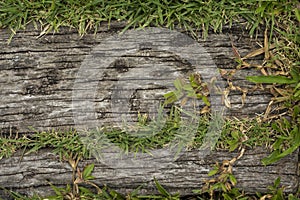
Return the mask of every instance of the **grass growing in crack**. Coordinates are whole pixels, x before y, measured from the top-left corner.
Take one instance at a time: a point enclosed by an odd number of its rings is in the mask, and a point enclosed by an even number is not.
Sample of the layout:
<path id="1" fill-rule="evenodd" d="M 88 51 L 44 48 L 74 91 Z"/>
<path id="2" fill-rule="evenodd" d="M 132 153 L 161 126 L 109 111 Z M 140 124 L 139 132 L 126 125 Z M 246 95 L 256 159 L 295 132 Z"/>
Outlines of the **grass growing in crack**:
<path id="1" fill-rule="evenodd" d="M 161 107 L 157 118 L 153 120 L 146 119 L 145 115 L 140 116 L 136 125 L 125 125 L 122 129 L 118 128 L 117 129 L 106 127 L 89 131 L 82 135 L 82 141 L 92 153 L 94 155 L 101 155 L 101 150 L 108 148 L 112 148 L 111 144 L 115 145 L 128 155 L 129 152 L 138 153 L 150 153 L 152 149 L 171 148 L 176 147 L 180 149 L 192 143 L 188 143 L 194 139 L 195 132 L 199 132 L 200 137 L 204 137 L 209 122 L 208 115 L 204 115 L 197 118 L 197 127 L 191 126 L 191 124 L 181 118 L 182 110 L 175 106 L 170 109 L 170 114 L 162 113 Z"/>
<path id="2" fill-rule="evenodd" d="M 83 146 L 80 140 L 80 137 L 76 131 L 72 130 L 68 131 L 58 131 L 42 132 L 38 132 L 35 134 L 27 138 L 28 140 L 25 149 L 28 149 L 27 154 L 33 152 L 40 150 L 38 149 L 47 148 L 52 148 L 54 153 L 56 153 L 62 158 L 71 154 L 76 155 L 79 157 L 89 157 L 89 153 L 84 145 Z"/>
<path id="3" fill-rule="evenodd" d="M 23 146 L 23 144 L 27 142 L 27 139 L 25 138 L 11 137 L 11 136 L 9 137 L 0 137 L 0 159 L 5 158 L 11 157 L 16 151 L 21 149 Z"/>
<path id="4" fill-rule="evenodd" d="M 276 136 L 281 134 L 278 132 L 274 131 L 270 125 L 273 122 L 260 122 L 259 118 L 252 119 L 228 119 L 225 124 L 218 146 L 219 149 L 228 149 L 231 151 L 235 150 L 241 143 L 241 138 L 245 135 L 248 139 L 242 143 L 251 148 L 258 146 L 270 147 Z"/>
<path id="5" fill-rule="evenodd" d="M 91 153 L 85 144 L 83 144 L 79 134 L 75 131 L 64 132 L 57 132 L 53 131 L 49 132 L 43 132 L 37 133 L 30 137 L 24 137 L 20 139 L 0 139 L 1 142 L 5 141 L 8 148 L 13 147 L 10 151 L 12 154 L 17 145 L 18 149 L 26 148 L 26 153 L 34 152 L 44 148 L 52 148 L 54 152 L 60 155 L 61 159 L 67 161 L 72 166 L 73 172 L 73 178 L 72 183 L 63 188 L 58 188 L 52 185 L 53 189 L 57 195 L 45 198 L 49 199 L 144 199 L 180 199 L 180 194 L 172 195 L 166 190 L 156 181 L 156 185 L 161 195 L 138 195 L 139 188 L 126 196 L 106 187 L 102 188 L 93 186 L 93 178 L 91 173 L 95 165 L 89 165 L 82 169 L 78 169 L 78 164 L 83 157 L 89 157 Z M 265 123 L 260 123 L 255 119 L 250 120 L 226 119 L 220 139 L 216 146 L 216 148 L 234 150 L 244 148 L 254 148 L 261 145 L 270 147 L 276 137 L 282 136 L 282 131 L 289 135 L 288 127 L 279 127 Z M 209 175 L 213 176 L 218 175 L 216 178 L 212 178 L 202 190 L 195 191 L 197 195 L 200 191 L 199 199 L 207 199 L 211 197 L 215 199 L 253 199 L 235 187 L 237 183 L 232 170 L 233 163 L 241 156 L 240 155 L 229 161 L 224 161 L 223 165 L 218 165 Z M 120 135 L 124 133 L 116 132 L 102 132 L 111 138 L 108 139 L 124 150 L 136 152 L 136 147 L 139 146 L 139 150 L 155 148 L 159 148 L 167 144 L 175 135 L 171 137 L 162 131 L 154 136 L 158 137 L 152 141 L 144 140 L 146 138 L 126 136 L 120 139 Z M 199 119 L 199 129 L 193 141 L 187 148 L 196 148 L 202 144 L 203 138 L 205 136 L 209 122 L 209 115 L 206 115 Z M 277 185 L 269 194 L 258 194 L 262 197 L 282 197 L 280 192 L 284 190 Z M 25 197 L 17 193 L 8 191 L 15 199 L 46 199 L 39 196 L 29 197 Z M 98 193 L 89 189 L 88 185 L 97 188 Z M 174 127 L 170 120 L 168 126 Z M 289 198 L 296 199 L 292 193 Z M 282 125 L 278 121 L 277 126 Z M 286 143 L 287 147 L 290 143 Z M 206 193 L 209 193 L 207 198 Z"/>
<path id="6" fill-rule="evenodd" d="M 105 148 L 111 144 L 115 144 L 126 153 L 133 152 L 147 152 L 147 150 L 163 148 L 169 145 L 172 140 L 176 139 L 176 131 L 179 125 L 177 120 L 173 121 L 170 119 L 163 129 L 147 137 L 137 137 L 131 134 L 127 134 L 125 130 L 109 129 L 102 129 L 97 131 L 97 136 L 106 138 L 108 142 L 104 142 L 101 138 L 96 138 L 95 132 L 90 132 L 91 135 L 88 136 L 88 142 L 84 142 L 84 137 L 76 131 L 61 131 L 39 132 L 32 135 L 20 138 L 8 138 L 0 137 L 0 143 L 3 150 L 0 153 L 0 158 L 9 157 L 18 150 L 24 149 L 25 154 L 32 153 L 44 148 L 50 148 L 62 158 L 70 154 L 77 155 L 77 156 L 87 158 L 91 156 L 91 149 L 86 144 L 99 147 L 98 152 L 101 153 L 101 149 Z M 271 144 L 280 136 L 284 137 L 283 132 L 284 130 L 287 138 L 289 127 L 277 127 L 282 124 L 278 122 L 260 122 L 256 119 L 241 120 L 239 119 L 225 119 L 221 135 L 216 145 L 216 149 L 223 149 L 234 150 L 242 143 L 250 148 L 253 148 L 259 146 L 265 146 L 271 148 Z M 208 129 L 210 118 L 208 114 L 200 116 L 197 132 L 192 140 L 186 144 L 185 148 L 193 149 L 201 147 L 204 138 Z M 94 135 L 96 141 L 103 142 L 101 143 L 92 144 L 92 135 Z M 241 136 L 246 135 L 248 139 L 241 143 Z M 285 146 L 288 147 L 288 142 Z"/>
<path id="7" fill-rule="evenodd" d="M 89 157 L 89 153 L 85 146 L 81 143 L 80 139 L 80 135 L 74 130 L 64 131 L 53 131 L 55 130 L 47 132 L 43 131 L 44 132 L 36 132 L 35 134 L 24 136 L 21 138 L 4 137 L 0 137 L 0 145 L 2 149 L 0 152 L 0 158 L 6 158 L 11 156 L 18 150 L 22 150 L 26 154 L 32 153 L 44 148 L 51 148 L 53 152 L 57 154 L 62 158 L 71 154 L 76 155 L 80 157 Z"/>

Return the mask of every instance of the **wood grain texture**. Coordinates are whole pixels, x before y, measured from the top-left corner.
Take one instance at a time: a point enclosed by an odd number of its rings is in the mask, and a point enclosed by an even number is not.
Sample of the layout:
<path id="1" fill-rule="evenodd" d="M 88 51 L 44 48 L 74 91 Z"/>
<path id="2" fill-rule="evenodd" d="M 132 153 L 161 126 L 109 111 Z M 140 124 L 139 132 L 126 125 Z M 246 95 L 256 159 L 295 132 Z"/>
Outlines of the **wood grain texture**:
<path id="1" fill-rule="evenodd" d="M 0 30 L 0 43 L 1 47 L 0 58 L 0 92 L 1 105 L 0 110 L 0 128 L 2 133 L 9 131 L 23 133 L 32 132 L 28 127 L 33 127 L 38 130 L 42 130 L 54 128 L 67 128 L 74 127 L 72 100 L 72 92 L 83 88 L 74 88 L 77 73 L 86 57 L 93 52 L 93 48 L 121 29 L 116 25 L 111 30 L 101 29 L 95 34 L 89 34 L 80 38 L 76 31 L 65 28 L 58 33 L 46 35 L 40 38 L 35 38 L 39 35 L 39 31 L 32 28 L 27 29 L 18 33 L 9 45 L 6 44 L 9 34 L 8 30 Z M 91 101 L 95 106 L 96 116 L 103 121 L 111 121 L 107 108 L 111 103 L 111 88 L 119 81 L 117 77 L 123 74 L 122 70 L 135 70 L 139 67 L 147 69 L 152 66 L 171 68 L 183 76 L 189 72 L 190 64 L 170 52 L 162 51 L 153 51 L 141 46 L 142 50 L 136 49 L 136 53 L 125 55 L 115 61 L 108 66 L 103 66 L 105 71 L 95 81 L 98 89 Z M 216 34 L 210 34 L 207 40 L 199 41 L 199 43 L 208 53 L 217 67 L 224 69 L 232 69 L 237 65 L 233 60 L 234 56 L 231 44 L 231 39 L 242 56 L 258 47 L 255 42 L 243 35 L 241 31 L 232 33 Z M 249 94 L 244 107 L 241 101 L 241 93 L 235 92 L 229 97 L 233 108 L 227 111 L 227 115 L 240 117 L 251 116 L 264 112 L 271 96 L 265 92 L 257 91 Z M 260 74 L 254 70 L 245 70 L 236 74 L 233 84 L 251 88 L 252 84 L 244 80 L 245 75 Z M 160 94 L 167 92 L 166 88 L 156 87 L 154 83 L 151 87 L 147 88 L 152 94 Z M 108 52 L 119 48 L 117 43 L 115 47 L 109 47 Z M 147 98 L 138 101 L 142 104 L 147 103 Z M 171 76 L 167 83 L 171 85 L 174 78 Z M 158 44 L 164 45 L 163 40 L 158 40 Z M 157 96 L 152 100 L 157 100 L 163 96 Z M 142 76 L 140 82 L 144 81 Z"/>
<path id="2" fill-rule="evenodd" d="M 96 178 L 94 182 L 101 186 L 106 185 L 116 190 L 125 194 L 135 189 L 141 185 L 145 184 L 139 193 L 144 194 L 153 194 L 158 192 L 155 188 L 153 180 L 154 176 L 167 189 L 173 193 L 179 192 L 183 195 L 187 195 L 192 194 L 192 190 L 199 189 L 204 185 L 204 181 L 210 179 L 207 175 L 217 161 L 221 163 L 225 160 L 230 160 L 238 154 L 237 152 L 230 153 L 226 152 L 213 152 L 205 157 L 198 151 L 188 151 L 183 154 L 176 160 L 171 161 L 168 157 L 153 158 L 152 156 L 146 155 L 136 158 L 129 156 L 118 161 L 128 163 L 114 167 L 110 164 L 99 162 L 95 159 L 85 160 L 80 163 L 80 168 L 91 163 L 95 163 L 95 168 L 93 174 Z M 71 183 L 72 177 L 71 178 L 72 171 L 68 163 L 62 161 L 48 150 L 44 150 L 36 154 L 25 155 L 21 161 L 20 156 L 17 154 L 10 158 L 1 160 L 0 165 L 1 169 L 0 174 L 0 185 L 12 190 L 20 192 L 24 194 L 32 194 L 37 193 L 43 195 L 48 195 L 52 193 L 49 182 L 57 186 L 64 187 L 66 184 Z M 233 167 L 233 173 L 238 182 L 237 187 L 244 190 L 249 194 L 257 192 L 266 192 L 269 185 L 272 185 L 274 180 L 280 176 L 281 180 L 281 184 L 285 187 L 285 192 L 296 192 L 298 187 L 297 168 L 297 152 L 282 159 L 280 162 L 267 166 L 261 165 L 261 159 L 267 155 L 266 149 L 262 148 L 251 149 L 247 150 L 242 158 L 235 163 Z M 139 159 L 155 162 L 159 161 L 163 167 L 142 166 Z M 4 196 L 4 192 L 0 190 L 0 195 Z M 112 157 L 116 156 L 112 151 L 111 153 Z"/>
<path id="3" fill-rule="evenodd" d="M 123 86 L 130 83 L 130 73 L 135 70 L 135 77 L 139 83 L 146 83 L 137 89 L 131 91 L 132 96 L 125 98 L 124 102 L 129 104 L 131 109 L 126 116 L 135 119 L 138 112 L 149 112 L 149 107 L 162 101 L 162 94 L 168 91 L 169 86 L 177 73 L 182 77 L 186 76 L 193 71 L 195 66 L 173 52 L 161 49 L 155 49 L 153 44 L 137 42 L 132 51 L 118 58 L 116 53 L 110 64 L 96 68 L 103 70 L 92 81 L 86 82 L 82 79 L 78 79 L 78 73 L 89 56 L 89 63 L 93 66 L 93 55 L 96 63 L 109 52 L 114 53 L 122 50 L 122 44 L 116 44 L 103 49 L 95 49 L 96 46 L 107 42 L 107 38 L 118 33 L 124 25 L 117 23 L 112 23 L 111 28 L 100 27 L 97 34 L 87 34 L 81 38 L 74 29 L 62 28 L 59 33 L 50 34 L 37 38 L 41 32 L 29 26 L 26 30 L 18 32 L 9 45 L 6 43 L 10 33 L 5 29 L 0 30 L 0 131 L 2 135 L 21 133 L 25 134 L 32 133 L 31 126 L 37 130 L 62 129 L 74 128 L 79 125 L 86 125 L 98 123 L 108 124 L 120 122 L 120 118 L 115 116 L 121 113 L 122 98 L 118 98 L 124 94 Z M 124 193 L 128 192 L 144 183 L 149 183 L 140 191 L 145 194 L 149 194 L 155 191 L 152 177 L 156 177 L 170 192 L 179 192 L 186 195 L 191 194 L 193 189 L 199 189 L 207 178 L 207 174 L 213 164 L 234 157 L 236 153 L 220 152 L 215 152 L 205 157 L 198 151 L 191 151 L 183 154 L 175 161 L 162 157 L 158 159 L 144 154 L 143 160 L 161 162 L 163 167 L 150 167 L 139 165 L 136 169 L 127 165 L 123 166 L 111 167 L 113 163 L 106 165 L 93 159 L 83 161 L 80 165 L 96 162 L 94 174 L 96 183 L 101 185 L 106 184 L 110 187 Z M 38 153 L 24 156 L 21 162 L 18 154 L 10 158 L 0 160 L 0 185 L 27 194 L 39 193 L 44 195 L 50 192 L 48 181 L 59 187 L 71 182 L 71 168 L 64 162 L 59 162 L 57 156 L 45 150 Z M 234 173 L 238 180 L 238 187 L 249 193 L 266 192 L 267 186 L 272 184 L 275 179 L 280 176 L 287 192 L 295 192 L 298 186 L 298 178 L 297 174 L 298 158 L 296 153 L 287 157 L 275 164 L 267 167 L 261 165 L 260 159 L 268 155 L 265 149 L 258 148 L 253 150 L 247 150 L 245 155 L 234 165 Z M 214 65 L 221 69 L 234 69 L 236 65 L 232 47 L 232 42 L 241 55 L 245 55 L 258 47 L 254 40 L 249 38 L 242 27 L 235 26 L 231 29 L 224 28 L 224 34 L 210 33 L 206 40 L 199 39 L 198 43 L 204 48 L 211 58 Z M 229 97 L 233 108 L 226 110 L 225 115 L 240 117 L 251 117 L 264 112 L 270 100 L 271 95 L 263 91 L 256 91 L 248 94 L 245 105 L 242 105 L 241 92 L 232 92 Z M 80 117 L 80 99 L 74 100 L 74 91 L 81 92 L 89 91 L 92 83 L 94 93 L 92 97 L 88 92 L 84 102 L 90 101 L 94 108 L 91 118 L 86 118 L 82 124 L 74 119 L 74 112 Z M 234 74 L 233 84 L 250 89 L 254 85 L 244 80 L 247 75 L 260 74 L 256 70 L 246 69 Z M 157 36 L 157 46 L 169 46 L 163 41 L 168 39 L 168 34 L 164 32 Z M 263 55 L 252 59 L 251 62 L 258 63 L 262 61 Z M 204 59 L 200 65 L 207 66 L 213 65 Z M 128 162 L 139 163 L 130 157 L 126 157 Z M 114 101 L 119 101 L 119 107 L 114 108 Z M 205 66 L 201 72 L 209 74 Z M 226 79 L 221 79 L 225 87 L 227 86 Z M 86 113 L 82 113 L 82 118 L 86 117 Z M 134 38 L 127 37 L 132 40 L 134 46 Z M 74 101 L 76 106 L 74 111 Z M 4 195 L 2 190 L 0 195 Z"/>

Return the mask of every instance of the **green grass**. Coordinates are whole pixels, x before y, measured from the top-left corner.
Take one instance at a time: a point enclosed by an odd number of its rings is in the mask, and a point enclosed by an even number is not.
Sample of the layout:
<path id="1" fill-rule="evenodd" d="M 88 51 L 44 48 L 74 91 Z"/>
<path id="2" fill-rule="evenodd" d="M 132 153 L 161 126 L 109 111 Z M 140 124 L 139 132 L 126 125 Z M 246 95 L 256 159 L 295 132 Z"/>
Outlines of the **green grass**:
<path id="1" fill-rule="evenodd" d="M 124 129 L 117 129 L 105 128 L 88 131 L 84 135 L 73 130 L 65 131 L 36 132 L 35 134 L 24 136 L 20 138 L 4 137 L 0 137 L 0 144 L 2 151 L 0 151 L 0 158 L 7 158 L 13 155 L 18 150 L 22 150 L 26 154 L 32 153 L 44 148 L 49 148 L 61 158 L 66 158 L 70 155 L 75 155 L 82 158 L 90 158 L 93 151 L 99 152 L 93 148 L 89 148 L 88 144 L 92 144 L 91 146 L 100 148 L 114 144 L 118 146 L 126 153 L 136 153 L 140 152 L 145 153 L 154 149 L 164 148 L 169 145 L 172 140 L 176 140 L 178 127 L 185 124 L 179 124 L 179 118 L 173 118 L 168 120 L 164 127 L 159 131 L 144 137 L 138 136 L 134 136 L 131 132 L 130 134 Z M 239 145 L 244 145 L 251 149 L 260 146 L 268 146 L 271 150 L 271 144 L 275 142 L 277 136 L 281 136 L 284 130 L 286 138 L 289 133 L 289 128 L 284 126 L 282 131 L 278 126 L 279 122 L 259 122 L 255 119 L 231 119 L 227 118 L 224 123 L 220 137 L 216 145 L 216 149 L 229 150 L 234 151 Z M 207 132 L 210 120 L 210 116 L 207 114 L 200 117 L 197 132 L 186 148 L 191 149 L 196 149 L 200 147 Z M 240 141 L 244 134 L 248 139 L 242 142 Z M 92 137 L 96 138 L 97 144 L 91 143 Z M 105 135 L 106 141 L 100 139 Z M 188 133 L 185 137 L 191 137 Z M 184 134 L 180 134 L 182 137 Z M 189 140 L 191 138 L 185 138 Z M 172 148 L 170 146 L 166 148 Z"/>
<path id="2" fill-rule="evenodd" d="M 0 139 L 0 145 L 1 149 L 0 154 L 0 159 L 7 158 L 11 156 L 18 150 L 22 150 L 24 154 L 28 154 L 39 150 L 45 148 L 51 148 L 53 152 L 59 154 L 61 159 L 68 156 L 72 154 L 81 157 L 89 157 L 89 153 L 85 146 L 84 146 L 80 140 L 80 136 L 77 132 L 73 130 L 65 131 L 53 131 L 48 132 L 36 132 L 35 134 L 27 135 L 21 137 L 15 136 L 7 136 L 9 137 L 1 136 Z"/>
<path id="3" fill-rule="evenodd" d="M 299 20 L 299 12 L 297 9 L 298 1 L 294 0 L 286 1 L 287 0 L 273 1 L 243 0 L 226 1 L 228 0 L 213 1 L 211 0 L 206 1 L 194 0 L 175 0 L 171 1 L 163 0 L 151 0 L 147 1 L 133 0 L 112 0 L 108 1 L 102 0 L 93 0 L 89 1 L 75 0 L 64 1 L 54 0 L 42 0 L 38 1 L 26 0 L 0 0 L 0 27 L 4 28 L 7 27 L 14 33 L 21 29 L 25 28 L 30 22 L 37 23 L 41 23 L 46 32 L 52 30 L 59 31 L 60 27 L 64 26 L 76 28 L 81 35 L 90 30 L 96 31 L 99 26 L 102 22 L 107 22 L 109 27 L 110 21 L 123 21 L 127 23 L 126 29 L 130 27 L 137 27 L 156 26 L 172 28 L 176 26 L 181 27 L 195 34 L 197 30 L 202 30 L 205 37 L 210 28 L 214 31 L 221 32 L 224 25 L 229 25 L 242 19 L 246 20 L 250 35 L 254 35 L 258 29 L 269 26 L 272 33 L 278 28 L 286 33 L 285 27 L 280 26 L 286 23 Z M 281 23 L 282 19 L 290 21 Z"/>

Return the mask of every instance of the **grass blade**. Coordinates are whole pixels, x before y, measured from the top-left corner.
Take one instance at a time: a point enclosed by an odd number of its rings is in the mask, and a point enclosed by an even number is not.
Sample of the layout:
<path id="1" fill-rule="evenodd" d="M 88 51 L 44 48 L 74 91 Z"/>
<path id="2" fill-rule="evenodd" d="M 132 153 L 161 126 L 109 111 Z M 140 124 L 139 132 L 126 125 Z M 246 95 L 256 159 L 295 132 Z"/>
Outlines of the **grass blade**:
<path id="1" fill-rule="evenodd" d="M 155 184 L 158 190 L 162 195 L 166 197 L 170 197 L 171 195 L 164 189 L 166 188 L 163 188 L 161 184 L 158 182 L 156 178 L 154 178 Z"/>
<path id="2" fill-rule="evenodd" d="M 292 84 L 297 82 L 297 80 L 292 79 L 282 76 L 250 76 L 246 77 L 246 79 L 252 82 L 257 83 L 266 83 L 273 84 L 271 83 L 286 84 Z"/>

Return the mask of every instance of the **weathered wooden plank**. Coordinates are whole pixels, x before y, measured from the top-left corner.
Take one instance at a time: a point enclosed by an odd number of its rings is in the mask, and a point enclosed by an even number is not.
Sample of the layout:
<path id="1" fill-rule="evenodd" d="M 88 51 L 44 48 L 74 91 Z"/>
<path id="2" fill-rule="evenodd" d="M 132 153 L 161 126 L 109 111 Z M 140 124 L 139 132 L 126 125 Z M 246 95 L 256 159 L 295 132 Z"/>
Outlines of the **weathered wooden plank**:
<path id="1" fill-rule="evenodd" d="M 122 160 L 117 159 L 107 163 L 103 163 L 93 159 L 81 161 L 81 168 L 87 164 L 95 163 L 95 168 L 93 174 L 96 178 L 94 182 L 100 185 L 104 184 L 120 192 L 125 193 L 132 191 L 144 183 L 145 185 L 141 191 L 142 194 L 152 194 L 157 193 L 153 181 L 153 177 L 156 177 L 169 191 L 174 193 L 179 192 L 184 195 L 192 194 L 192 190 L 202 188 L 204 181 L 210 179 L 207 175 L 208 171 L 212 169 L 216 161 L 221 163 L 225 160 L 230 160 L 238 154 L 237 152 L 230 153 L 226 152 L 213 152 L 205 157 L 198 151 L 189 151 L 180 156 L 176 161 L 170 161 L 170 157 L 165 157 L 155 158 L 146 154 L 136 158 L 130 155 Z M 25 155 L 20 161 L 20 156 L 17 154 L 10 158 L 0 160 L 1 169 L 0 174 L 0 185 L 25 194 L 30 194 L 37 193 L 43 195 L 47 195 L 51 194 L 51 190 L 49 182 L 62 187 L 71 182 L 71 178 L 72 171 L 69 165 L 65 162 L 60 162 L 58 157 L 46 150 L 44 150 L 36 154 Z M 267 166 L 262 165 L 261 161 L 267 154 L 267 150 L 263 148 L 257 148 L 250 150 L 246 150 L 245 154 L 233 165 L 233 173 L 238 182 L 237 187 L 244 190 L 248 193 L 262 192 L 266 192 L 268 186 L 272 185 L 274 180 L 280 176 L 282 185 L 285 186 L 285 192 L 294 192 L 298 189 L 297 166 L 297 152 L 284 158 L 280 162 Z M 123 164 L 117 164 L 113 167 L 112 162 L 123 162 Z M 117 157 L 116 153 L 111 152 L 111 158 Z M 145 167 L 139 160 L 143 160 Z M 147 163 L 157 163 L 152 165 Z M 0 191 L 0 196 L 4 193 Z"/>
<path id="2" fill-rule="evenodd" d="M 77 73 L 84 60 L 91 52 L 94 47 L 116 32 L 118 25 L 110 30 L 102 29 L 95 35 L 89 34 L 80 38 L 75 30 L 64 29 L 58 34 L 49 34 L 37 39 L 39 31 L 30 28 L 17 34 L 9 45 L 5 44 L 9 34 L 7 30 L 1 30 L 1 37 L 0 42 L 2 49 L 0 53 L 0 73 L 1 91 L 0 95 L 1 103 L 0 127 L 3 133 L 11 129 L 15 132 L 23 133 L 30 132 L 29 126 L 39 130 L 50 128 L 67 128 L 74 127 L 72 100 L 72 93 Z M 101 107 L 100 103 L 108 105 L 112 87 L 119 81 L 117 77 L 129 71 L 136 70 L 140 67 L 142 72 L 154 66 L 163 68 L 164 74 L 160 79 L 171 85 L 173 77 L 167 74 L 178 73 L 183 75 L 189 72 L 190 64 L 169 52 L 159 51 L 149 51 L 146 44 L 145 48 L 133 54 L 124 56 L 109 66 L 103 66 L 106 71 L 97 81 L 99 90 L 91 101 L 97 102 L 96 109 L 100 111 L 100 116 L 108 116 L 105 112 L 106 107 Z M 231 34 L 211 34 L 206 41 L 199 41 L 211 57 L 219 69 L 233 68 L 235 64 L 233 60 L 234 56 L 230 37 L 242 55 L 247 53 L 257 47 L 253 41 L 239 32 Z M 240 99 L 235 96 L 230 97 L 234 108 L 228 111 L 227 115 L 246 116 L 252 116 L 265 110 L 270 96 L 263 92 L 257 92 L 253 100 L 249 98 L 243 108 Z M 246 87 L 251 87 L 250 83 L 241 79 L 246 75 L 255 74 L 255 70 L 249 71 L 245 70 L 237 74 L 234 84 Z M 156 92 L 148 84 L 148 89 L 152 91 L 152 95 L 161 95 L 169 90 L 159 87 Z M 105 52 L 114 51 L 119 48 L 117 43 L 115 47 L 106 47 Z M 139 81 L 147 81 L 145 72 Z M 148 78 L 153 80 L 158 73 L 157 71 Z M 159 45 L 163 44 L 163 40 L 158 40 Z M 207 62 L 203 60 L 203 65 Z"/>

